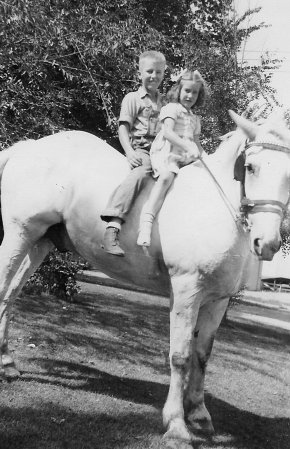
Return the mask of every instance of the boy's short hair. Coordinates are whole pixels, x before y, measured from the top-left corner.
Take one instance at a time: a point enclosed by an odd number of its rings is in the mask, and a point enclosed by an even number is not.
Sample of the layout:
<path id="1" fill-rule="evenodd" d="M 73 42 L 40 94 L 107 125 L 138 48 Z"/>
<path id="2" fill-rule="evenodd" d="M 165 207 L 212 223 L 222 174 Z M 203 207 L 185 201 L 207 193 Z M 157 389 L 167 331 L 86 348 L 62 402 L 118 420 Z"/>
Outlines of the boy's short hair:
<path id="1" fill-rule="evenodd" d="M 152 59 L 161 63 L 165 65 L 164 66 L 166 65 L 166 60 L 165 56 L 161 52 L 153 50 L 147 50 L 149 51 L 145 51 L 139 55 L 139 70 L 141 66 L 143 61 L 148 58 L 148 59 Z"/>
<path id="2" fill-rule="evenodd" d="M 182 81 L 193 81 L 197 82 L 201 84 L 197 100 L 192 108 L 196 107 L 201 106 L 205 103 L 206 98 L 209 94 L 209 90 L 206 82 L 197 70 L 194 71 L 186 70 L 185 71 L 171 88 L 168 92 L 166 97 L 168 101 L 174 103 L 178 103 L 181 89 L 182 85 Z"/>

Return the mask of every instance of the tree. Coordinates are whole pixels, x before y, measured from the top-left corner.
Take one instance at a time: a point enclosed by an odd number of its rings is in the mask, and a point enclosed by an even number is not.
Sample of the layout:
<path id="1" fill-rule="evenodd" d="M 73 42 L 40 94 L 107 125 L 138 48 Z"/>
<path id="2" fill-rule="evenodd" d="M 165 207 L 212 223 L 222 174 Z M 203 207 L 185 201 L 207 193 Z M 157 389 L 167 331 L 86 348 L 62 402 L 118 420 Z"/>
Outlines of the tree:
<path id="1" fill-rule="evenodd" d="M 260 28 L 263 24 L 252 27 L 242 26 L 248 17 L 260 10 L 249 10 L 241 17 L 236 16 L 231 0 L 164 0 L 160 2 L 152 0 L 38 0 L 0 0 L 0 95 L 1 149 L 24 138 L 38 138 L 65 129 L 78 129 L 88 131 L 106 140 L 121 151 L 117 137 L 117 121 L 121 100 L 128 91 L 136 88 L 139 82 L 137 73 L 138 55 L 146 49 L 158 49 L 166 55 L 168 65 L 163 86 L 164 93 L 171 85 L 170 73 L 185 67 L 198 69 L 209 83 L 211 94 L 207 107 L 198 112 L 202 115 L 202 143 L 207 152 L 213 152 L 217 145 L 219 136 L 230 130 L 232 126 L 227 110 L 231 108 L 241 113 L 246 107 L 248 100 L 262 95 L 275 99 L 275 94 L 270 85 L 271 76 L 279 61 L 265 57 L 260 66 L 254 67 L 238 62 L 237 55 L 246 36 Z"/>
<path id="2" fill-rule="evenodd" d="M 64 129 L 83 129 L 110 140 L 116 137 L 117 120 L 121 99 L 127 91 L 135 88 L 138 82 L 137 71 L 137 56 L 146 49 L 155 48 L 166 53 L 169 69 L 165 77 L 164 91 L 170 86 L 169 72 L 182 66 L 197 67 L 209 82 L 212 91 L 211 100 L 204 113 L 205 124 L 204 133 L 207 137 L 226 132 L 230 125 L 227 111 L 229 107 L 239 110 L 244 108 L 248 91 L 255 93 L 269 89 L 271 74 L 265 71 L 271 60 L 257 68 L 238 64 L 236 55 L 245 37 L 260 27 L 240 28 L 247 17 L 259 10 L 248 11 L 241 19 L 236 17 L 230 0 L 201 0 L 189 1 L 165 0 L 161 2 L 150 0 L 106 0 L 12 0 L 8 2 L 0 1 L 1 32 L 0 67 L 1 103 L 0 114 L 2 128 L 2 148 L 24 137 L 35 138 Z"/>
<path id="3" fill-rule="evenodd" d="M 188 66 L 198 67 L 208 81 L 211 89 L 211 99 L 203 115 L 203 121 L 206 137 L 212 136 L 208 143 L 211 152 L 216 148 L 218 136 L 227 132 L 232 127 L 227 110 L 232 109 L 238 112 L 243 112 L 246 108 L 249 101 L 262 95 L 267 99 L 271 98 L 275 104 L 275 93 L 270 84 L 273 71 L 280 65 L 278 60 L 265 57 L 259 66 L 251 66 L 244 61 L 238 62 L 238 54 L 242 53 L 243 43 L 246 37 L 266 25 L 262 23 L 258 25 L 248 26 L 247 19 L 251 16 L 259 12 L 261 8 L 249 9 L 241 17 L 237 17 L 232 0 L 196 0 L 191 3 L 191 9 L 188 13 L 188 23 L 183 40 L 184 63 Z"/>

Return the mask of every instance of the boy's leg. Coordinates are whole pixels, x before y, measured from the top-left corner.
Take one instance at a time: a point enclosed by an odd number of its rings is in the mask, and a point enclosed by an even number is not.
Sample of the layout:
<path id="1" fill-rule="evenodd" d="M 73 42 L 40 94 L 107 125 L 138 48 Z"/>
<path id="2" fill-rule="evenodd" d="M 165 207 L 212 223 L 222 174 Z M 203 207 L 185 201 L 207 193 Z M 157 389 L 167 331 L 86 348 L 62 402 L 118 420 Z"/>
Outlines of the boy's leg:
<path id="1" fill-rule="evenodd" d="M 166 196 L 167 192 L 173 181 L 176 173 L 170 172 L 165 172 L 160 175 L 155 184 L 152 190 L 147 203 L 144 211 L 141 218 L 139 234 L 137 240 L 137 244 L 141 246 L 150 246 L 151 242 L 151 235 L 152 225 L 155 217 L 161 208 Z"/>
<path id="2" fill-rule="evenodd" d="M 119 233 L 121 229 L 121 225 L 125 221 L 125 217 L 131 208 L 137 196 L 151 175 L 151 165 L 149 153 L 144 151 L 137 151 L 142 158 L 143 163 L 142 165 L 131 170 L 131 171 L 124 181 L 113 193 L 106 208 L 101 215 L 102 220 L 107 221 L 108 223 L 104 238 L 104 249 L 111 254 L 120 256 L 124 256 L 124 252 L 120 246 L 119 241 Z"/>

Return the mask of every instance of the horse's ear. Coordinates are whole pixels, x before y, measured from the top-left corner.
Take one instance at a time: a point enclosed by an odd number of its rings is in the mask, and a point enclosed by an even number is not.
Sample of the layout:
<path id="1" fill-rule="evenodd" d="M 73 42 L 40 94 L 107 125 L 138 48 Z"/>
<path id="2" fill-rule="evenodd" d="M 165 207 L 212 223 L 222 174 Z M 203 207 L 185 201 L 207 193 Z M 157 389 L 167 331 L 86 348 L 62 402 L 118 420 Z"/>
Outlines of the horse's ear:
<path id="1" fill-rule="evenodd" d="M 252 140 L 256 137 L 258 130 L 258 126 L 250 121 L 244 117 L 237 114 L 233 111 L 229 109 L 229 115 L 239 128 L 241 128 L 248 137 L 251 141 Z"/>

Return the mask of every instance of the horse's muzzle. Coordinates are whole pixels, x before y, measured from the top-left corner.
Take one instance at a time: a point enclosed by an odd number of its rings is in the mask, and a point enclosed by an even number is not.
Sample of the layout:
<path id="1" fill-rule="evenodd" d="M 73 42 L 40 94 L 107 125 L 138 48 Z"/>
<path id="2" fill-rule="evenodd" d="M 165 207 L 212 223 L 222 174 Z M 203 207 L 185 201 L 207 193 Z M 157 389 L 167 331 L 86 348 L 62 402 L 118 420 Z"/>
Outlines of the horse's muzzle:
<path id="1" fill-rule="evenodd" d="M 281 246 L 281 238 L 277 239 L 277 241 L 273 241 L 267 244 L 260 238 L 256 238 L 253 242 L 253 247 L 254 251 L 258 257 L 262 260 L 267 261 L 271 261 L 276 253 L 278 252 Z"/>

